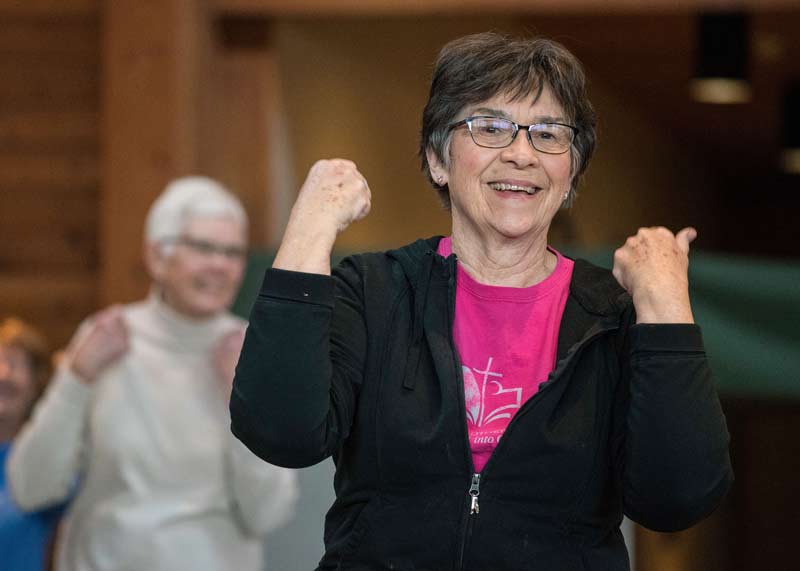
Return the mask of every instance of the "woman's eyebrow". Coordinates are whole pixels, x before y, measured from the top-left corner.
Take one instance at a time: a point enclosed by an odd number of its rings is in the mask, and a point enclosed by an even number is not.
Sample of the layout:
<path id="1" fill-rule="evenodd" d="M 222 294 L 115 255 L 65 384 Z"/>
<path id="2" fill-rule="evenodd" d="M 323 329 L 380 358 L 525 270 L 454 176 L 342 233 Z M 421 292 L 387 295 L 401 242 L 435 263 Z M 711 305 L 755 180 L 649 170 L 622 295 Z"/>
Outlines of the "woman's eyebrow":
<path id="1" fill-rule="evenodd" d="M 485 107 L 481 107 L 474 110 L 473 115 L 487 115 L 512 120 L 511 116 L 503 110 Z M 535 118 L 532 124 L 545 123 L 566 123 L 566 119 L 564 117 L 544 115 L 535 117 Z"/>
<path id="2" fill-rule="evenodd" d="M 490 108 L 486 107 L 481 107 L 474 110 L 473 114 L 486 115 L 502 118 L 508 119 L 510 120 L 511 118 L 509 114 L 499 109 Z"/>

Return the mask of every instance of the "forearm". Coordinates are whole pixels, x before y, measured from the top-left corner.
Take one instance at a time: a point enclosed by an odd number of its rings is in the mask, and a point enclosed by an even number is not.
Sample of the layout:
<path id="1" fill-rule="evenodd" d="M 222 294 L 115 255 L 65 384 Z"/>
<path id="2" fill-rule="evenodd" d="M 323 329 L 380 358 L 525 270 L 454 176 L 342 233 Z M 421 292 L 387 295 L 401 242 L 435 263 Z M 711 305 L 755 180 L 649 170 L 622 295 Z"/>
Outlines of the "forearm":
<path id="1" fill-rule="evenodd" d="M 693 325 L 638 325 L 631 328 L 630 379 L 630 399 L 625 450 L 624 493 L 626 512 L 630 517 L 649 528 L 664 531 L 673 531 L 687 527 L 709 514 L 718 505 L 733 480 L 728 450 L 729 439 L 725 420 L 712 380 L 698 327 Z"/>
<path id="2" fill-rule="evenodd" d="M 277 269 L 326 275 L 331 275 L 330 258 L 336 237 L 336 231 L 318 223 L 301 212 L 293 213 L 293 215 L 288 224 L 280 246 L 273 263 L 272 267 Z"/>
<path id="3" fill-rule="evenodd" d="M 35 510 L 62 501 L 67 498 L 81 471 L 83 444 L 89 408 L 93 390 L 66 371 L 61 371 L 53 381 L 48 391 L 37 406 L 31 419 L 22 430 L 15 442 L 8 465 L 8 475 L 11 491 L 15 501 L 25 510 Z"/>

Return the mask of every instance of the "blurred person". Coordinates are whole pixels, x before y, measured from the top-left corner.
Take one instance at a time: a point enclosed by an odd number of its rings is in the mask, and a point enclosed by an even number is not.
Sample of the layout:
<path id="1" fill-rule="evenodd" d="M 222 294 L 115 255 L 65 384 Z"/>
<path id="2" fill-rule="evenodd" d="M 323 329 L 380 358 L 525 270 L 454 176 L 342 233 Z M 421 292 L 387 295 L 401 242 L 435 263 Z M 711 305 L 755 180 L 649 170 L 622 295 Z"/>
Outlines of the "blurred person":
<path id="1" fill-rule="evenodd" d="M 6 462 L 12 446 L 14 437 L 27 419 L 33 406 L 40 396 L 50 376 L 50 360 L 48 347 L 43 335 L 28 324 L 16 318 L 8 317 L 0 323 L 0 568 L 18 571 L 41 571 L 45 568 L 58 520 L 64 508 L 60 503 L 31 513 L 25 513 L 16 506 L 9 493 L 5 473 Z"/>
<path id="2" fill-rule="evenodd" d="M 330 254 L 338 234 L 370 211 L 370 186 L 353 162 L 340 159 L 316 162 L 296 199 L 278 254 L 252 310 L 231 397 L 232 431 L 258 455 L 276 464 L 301 468 L 334 456 L 336 500 L 327 515 L 322 570 L 626 570 L 630 564 L 620 528 L 623 514 L 653 530 L 674 531 L 688 527 L 711 513 L 725 495 L 732 479 L 725 420 L 712 382 L 699 327 L 694 322 L 688 291 L 688 253 L 695 229 L 642 228 L 616 251 L 613 272 L 565 256 L 547 244 L 552 217 L 571 203 L 595 147 L 595 115 L 586 93 L 583 66 L 561 45 L 546 39 L 515 39 L 488 32 L 452 41 L 439 54 L 422 120 L 420 152 L 424 172 L 451 215 L 452 235 L 421 240 L 392 251 L 349 256 L 331 273 Z"/>
<path id="3" fill-rule="evenodd" d="M 247 219 L 240 202 L 217 182 L 201 177 L 187 177 L 173 181 L 151 207 L 146 220 L 144 256 L 153 285 L 149 297 L 141 302 L 108 308 L 89 318 L 74 335 L 52 384 L 19 437 L 9 462 L 11 490 L 19 505 L 31 510 L 63 500 L 77 480 L 77 492 L 66 514 L 57 549 L 57 571 L 118 570 L 165 571 L 262 570 L 264 536 L 291 516 L 296 496 L 296 474 L 261 461 L 231 435 L 227 408 L 234 367 L 241 347 L 245 323 L 227 311 L 239 287 L 245 266 Z"/>

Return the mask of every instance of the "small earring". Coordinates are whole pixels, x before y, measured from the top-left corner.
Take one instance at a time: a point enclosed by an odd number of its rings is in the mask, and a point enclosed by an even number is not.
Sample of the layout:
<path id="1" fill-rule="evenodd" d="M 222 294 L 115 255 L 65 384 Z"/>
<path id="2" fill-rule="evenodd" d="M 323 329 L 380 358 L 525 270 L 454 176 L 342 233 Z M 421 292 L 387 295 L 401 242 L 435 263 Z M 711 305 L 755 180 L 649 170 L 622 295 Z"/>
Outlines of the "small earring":
<path id="1" fill-rule="evenodd" d="M 563 196 L 563 200 L 564 202 L 568 199 L 569 193 L 570 192 L 565 192 Z"/>

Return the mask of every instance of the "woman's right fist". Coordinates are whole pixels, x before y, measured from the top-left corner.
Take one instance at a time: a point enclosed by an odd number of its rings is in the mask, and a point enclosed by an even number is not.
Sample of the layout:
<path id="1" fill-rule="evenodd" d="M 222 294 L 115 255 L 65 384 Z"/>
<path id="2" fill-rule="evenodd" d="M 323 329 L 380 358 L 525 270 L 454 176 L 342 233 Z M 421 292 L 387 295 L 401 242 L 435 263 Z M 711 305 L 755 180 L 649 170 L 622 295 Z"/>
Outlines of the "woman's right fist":
<path id="1" fill-rule="evenodd" d="M 360 173 L 354 162 L 343 159 L 318 160 L 311 168 L 299 194 L 291 216 L 301 218 L 304 226 L 323 230 L 327 229 L 338 233 L 343 231 L 353 222 L 359 220 L 369 213 L 371 202 L 371 193 L 365 177 Z"/>

